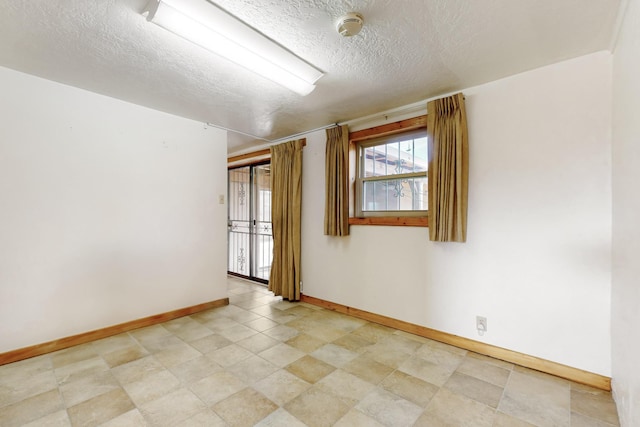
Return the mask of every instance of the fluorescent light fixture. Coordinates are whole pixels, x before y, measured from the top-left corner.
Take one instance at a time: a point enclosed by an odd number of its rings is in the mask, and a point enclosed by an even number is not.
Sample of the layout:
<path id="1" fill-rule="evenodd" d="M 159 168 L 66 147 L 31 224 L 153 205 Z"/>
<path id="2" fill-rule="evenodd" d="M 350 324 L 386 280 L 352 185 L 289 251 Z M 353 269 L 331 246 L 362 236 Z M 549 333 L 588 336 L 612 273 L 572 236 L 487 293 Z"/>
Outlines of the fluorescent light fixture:
<path id="1" fill-rule="evenodd" d="M 325 74 L 236 18 L 206 0 L 151 0 L 143 13 L 149 21 L 206 49 L 294 91 L 303 96 L 315 90 L 315 82 Z"/>

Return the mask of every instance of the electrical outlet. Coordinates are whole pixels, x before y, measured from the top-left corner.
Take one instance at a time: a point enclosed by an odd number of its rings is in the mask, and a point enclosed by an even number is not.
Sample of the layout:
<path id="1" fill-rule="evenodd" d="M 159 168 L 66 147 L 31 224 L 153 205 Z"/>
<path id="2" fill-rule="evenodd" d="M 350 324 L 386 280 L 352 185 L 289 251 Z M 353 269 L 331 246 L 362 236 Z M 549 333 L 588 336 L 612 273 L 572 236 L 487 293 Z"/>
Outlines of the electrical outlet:
<path id="1" fill-rule="evenodd" d="M 476 326 L 478 333 L 481 337 L 486 331 L 487 333 L 487 318 L 485 317 L 480 316 L 476 316 Z"/>

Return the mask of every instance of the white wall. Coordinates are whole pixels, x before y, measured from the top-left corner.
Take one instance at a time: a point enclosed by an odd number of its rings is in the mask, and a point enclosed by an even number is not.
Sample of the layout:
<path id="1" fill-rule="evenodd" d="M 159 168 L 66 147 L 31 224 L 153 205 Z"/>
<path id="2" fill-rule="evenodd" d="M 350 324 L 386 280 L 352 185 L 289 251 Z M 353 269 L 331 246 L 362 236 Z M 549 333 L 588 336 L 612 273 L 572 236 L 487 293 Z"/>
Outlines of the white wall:
<path id="1" fill-rule="evenodd" d="M 0 68 L 0 263 L 0 352 L 6 351 L 143 317 L 226 297 L 226 205 L 218 205 L 218 194 L 226 194 L 226 133 L 198 123 L 6 69 Z"/>
<path id="2" fill-rule="evenodd" d="M 638 222 L 640 217 L 640 123 L 638 116 L 640 109 L 640 2 L 631 0 L 614 53 L 613 64 L 614 92 L 613 101 L 613 270 L 612 295 L 612 384 L 622 426 L 640 426 L 640 369 L 638 365 L 640 349 L 640 226 Z"/>
<path id="3" fill-rule="evenodd" d="M 407 227 L 351 226 L 351 237 L 341 238 L 323 236 L 324 192 L 324 132 L 310 133 L 304 153 L 302 263 L 303 293 L 313 296 L 518 351 L 600 374 L 610 375 L 611 183 L 611 55 L 603 51 L 465 90 L 470 142 L 470 165 L 468 243 L 429 243 L 427 229 Z M 488 317 L 488 333 L 480 338 L 475 329 L 476 314 Z"/>

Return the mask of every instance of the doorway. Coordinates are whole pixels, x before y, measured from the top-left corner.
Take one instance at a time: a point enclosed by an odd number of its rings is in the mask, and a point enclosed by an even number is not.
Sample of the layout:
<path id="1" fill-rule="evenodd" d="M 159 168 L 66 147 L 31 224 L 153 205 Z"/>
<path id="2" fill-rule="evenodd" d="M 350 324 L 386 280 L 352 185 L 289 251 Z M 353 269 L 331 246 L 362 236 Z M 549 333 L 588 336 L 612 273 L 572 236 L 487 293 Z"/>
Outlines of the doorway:
<path id="1" fill-rule="evenodd" d="M 269 279 L 273 253 L 273 241 L 271 215 L 271 186 L 270 163 L 263 163 L 254 165 L 246 166 L 228 169 L 228 273 L 266 284 Z"/>

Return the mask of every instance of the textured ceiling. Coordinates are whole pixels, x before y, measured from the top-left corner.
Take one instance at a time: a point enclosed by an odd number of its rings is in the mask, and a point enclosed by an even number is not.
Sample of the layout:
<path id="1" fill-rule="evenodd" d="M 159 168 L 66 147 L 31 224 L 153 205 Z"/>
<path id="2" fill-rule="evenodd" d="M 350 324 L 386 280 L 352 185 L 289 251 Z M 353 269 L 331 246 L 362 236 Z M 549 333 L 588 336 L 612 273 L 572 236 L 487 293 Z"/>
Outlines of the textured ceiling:
<path id="1" fill-rule="evenodd" d="M 608 49 L 621 0 L 239 0 L 215 0 L 219 5 L 326 73 L 310 96 L 302 97 L 206 51 L 146 21 L 140 13 L 148 0 L 0 0 L 0 65 L 170 113 L 238 130 L 267 139 L 277 139 L 335 122 L 353 119 L 588 53 Z M 350 10 L 363 13 L 366 25 L 358 36 L 344 39 L 335 32 L 333 21 Z M 230 152 L 265 142 L 236 134 L 230 134 Z"/>

